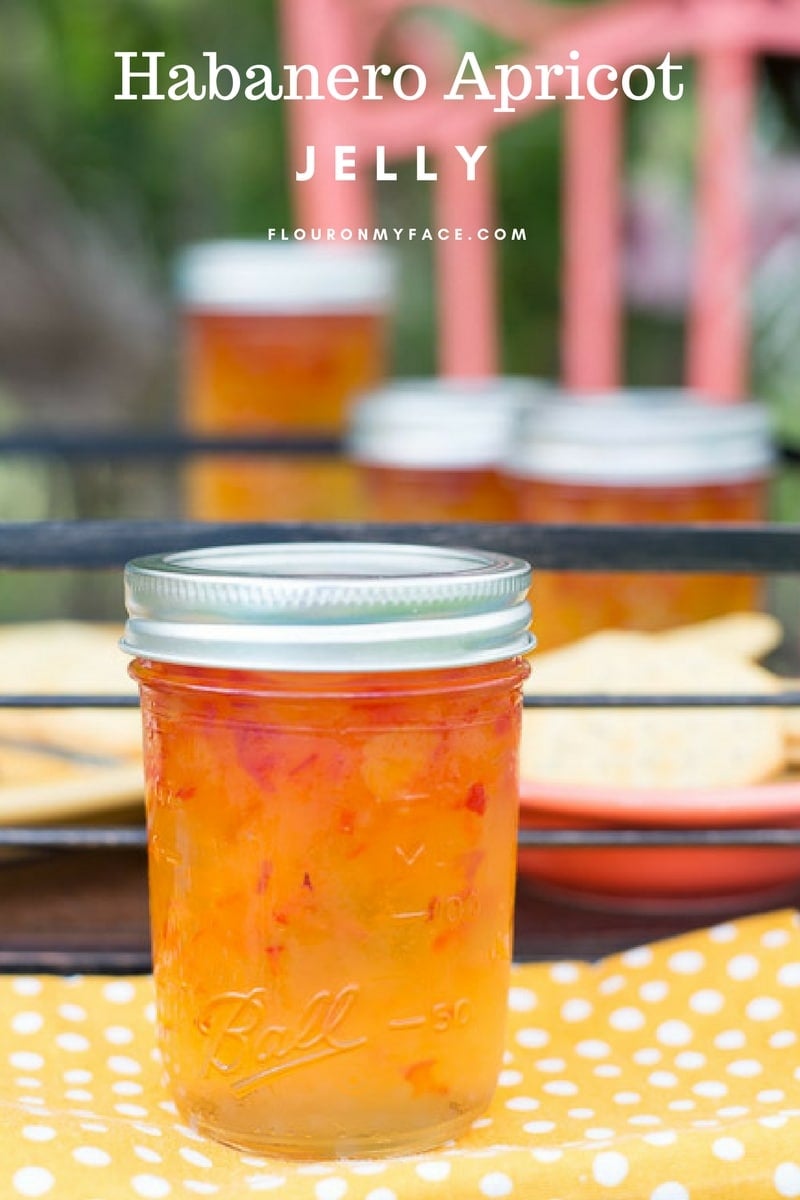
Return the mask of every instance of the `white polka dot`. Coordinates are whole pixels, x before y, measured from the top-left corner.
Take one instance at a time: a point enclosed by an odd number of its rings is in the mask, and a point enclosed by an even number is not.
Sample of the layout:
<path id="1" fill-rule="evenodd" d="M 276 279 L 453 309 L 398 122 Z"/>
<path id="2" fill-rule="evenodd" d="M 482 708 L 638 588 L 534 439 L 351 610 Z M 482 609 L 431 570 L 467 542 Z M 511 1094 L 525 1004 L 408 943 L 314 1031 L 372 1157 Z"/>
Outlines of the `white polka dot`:
<path id="1" fill-rule="evenodd" d="M 701 1069 L 706 1065 L 707 1061 L 705 1054 L 695 1051 L 681 1051 L 675 1058 L 675 1065 L 679 1068 L 685 1070 L 696 1070 Z"/>
<path id="2" fill-rule="evenodd" d="M 574 1108 L 569 1110 L 568 1111 L 568 1116 L 575 1120 L 589 1120 L 594 1118 L 595 1114 L 594 1110 L 589 1108 Z"/>
<path id="3" fill-rule="evenodd" d="M 157 1126 L 144 1124 L 137 1122 L 132 1125 L 135 1130 L 148 1136 L 159 1137 L 163 1136 L 163 1131 Z M 243 1157 L 242 1162 L 246 1161 Z"/>
<path id="4" fill-rule="evenodd" d="M 677 1134 L 672 1130 L 659 1130 L 643 1135 L 643 1141 L 651 1145 L 659 1147 L 664 1147 L 673 1145 L 677 1139 Z"/>
<path id="5" fill-rule="evenodd" d="M 397 1193 L 392 1189 L 385 1187 L 380 1187 L 371 1191 L 366 1195 L 366 1200 L 398 1200 Z"/>
<path id="6" fill-rule="evenodd" d="M 80 1128 L 86 1132 L 101 1133 L 108 1133 L 108 1126 L 104 1124 L 94 1121 L 84 1121 L 80 1123 Z"/>
<path id="7" fill-rule="evenodd" d="M 90 1046 L 88 1039 L 84 1035 L 71 1032 L 66 1032 L 58 1035 L 55 1039 L 57 1045 L 63 1050 L 69 1053 L 80 1053 L 88 1050 Z"/>
<path id="8" fill-rule="evenodd" d="M 689 950 L 676 951 L 669 958 L 667 964 L 670 970 L 677 974 L 684 975 L 696 974 L 703 970 L 705 963 L 705 956 L 697 950 Z"/>
<path id="9" fill-rule="evenodd" d="M 263 1191 L 276 1190 L 280 1188 L 285 1184 L 286 1180 L 284 1176 L 274 1174 L 250 1175 L 246 1180 L 249 1190 L 254 1191 Z M 334 1168 L 326 1167 L 326 1171 Z M 345 1193 L 338 1193 L 342 1195 Z"/>
<path id="10" fill-rule="evenodd" d="M 658 1003 L 664 1000 L 668 994 L 669 990 L 669 986 L 666 982 L 659 980 L 650 980 L 640 986 L 639 991 L 640 998 L 647 1003 Z"/>
<path id="11" fill-rule="evenodd" d="M 65 1099 L 75 1102 L 82 1103 L 91 1103 L 94 1097 L 92 1093 L 83 1089 L 67 1089 L 64 1094 Z"/>
<path id="12" fill-rule="evenodd" d="M 418 1177 L 427 1182 L 442 1182 L 450 1177 L 451 1169 L 450 1163 L 434 1160 L 416 1164 L 415 1171 Z"/>
<path id="13" fill-rule="evenodd" d="M 27 1125 L 22 1128 L 22 1137 L 29 1141 L 38 1142 L 49 1142 L 57 1136 L 56 1130 L 51 1127 L 42 1125 Z"/>
<path id="14" fill-rule="evenodd" d="M 357 1175 L 364 1175 L 369 1176 L 386 1172 L 387 1166 L 385 1163 L 368 1160 L 362 1161 L 354 1161 L 349 1164 L 351 1172 Z"/>
<path id="15" fill-rule="evenodd" d="M 612 1012 L 609 1017 L 609 1024 L 616 1030 L 620 1032 L 633 1032 L 641 1029 L 645 1022 L 645 1018 L 641 1011 L 637 1008 L 628 1006 L 617 1009 Z"/>
<path id="16" fill-rule="evenodd" d="M 785 1127 L 788 1119 L 783 1113 L 778 1114 L 771 1114 L 758 1118 L 758 1124 L 765 1128 L 774 1129 L 779 1129 Z"/>
<path id="17" fill-rule="evenodd" d="M 502 1197 L 510 1195 L 513 1191 L 513 1183 L 510 1177 L 504 1173 L 500 1172 L 492 1172 L 480 1178 L 479 1189 L 482 1195 L 488 1197 Z"/>
<path id="18" fill-rule="evenodd" d="M 749 1002 L 746 1008 L 746 1014 L 752 1021 L 770 1021 L 778 1018 L 784 1009 L 782 1005 L 776 998 L 765 996 L 755 998 Z"/>
<path id="19" fill-rule="evenodd" d="M 789 942 L 790 938 L 788 931 L 781 929 L 767 930 L 761 937 L 761 943 L 765 948 L 772 949 L 780 948 L 784 946 Z"/>
<path id="20" fill-rule="evenodd" d="M 769 1039 L 769 1045 L 774 1048 L 787 1048 L 796 1044 L 797 1040 L 797 1036 L 793 1031 L 787 1030 L 782 1030 L 771 1035 Z"/>
<path id="21" fill-rule="evenodd" d="M 63 1071 L 63 1078 L 65 1083 L 77 1085 L 87 1084 L 91 1082 L 93 1077 L 91 1072 L 87 1070 L 79 1068 Z"/>
<path id="22" fill-rule="evenodd" d="M 107 1166 L 112 1162 L 111 1157 L 107 1152 L 95 1147 L 81 1146 L 72 1151 L 72 1155 L 76 1162 L 84 1166 L 95 1167 L 102 1167 Z"/>
<path id="23" fill-rule="evenodd" d="M 649 1200 L 690 1200 L 690 1194 L 682 1184 L 672 1181 L 668 1181 L 657 1186 L 650 1196 Z"/>
<path id="24" fill-rule="evenodd" d="M 115 1004 L 125 1004 L 131 1002 L 135 997 L 136 992 L 133 984 L 124 980 L 111 981 L 104 985 L 103 990 L 103 994 L 106 1000 Z M 143 1179 L 156 1178 L 152 1177 L 141 1176 L 136 1178 Z M 166 1195 L 166 1192 L 158 1194 Z M 162 1183 L 165 1181 L 157 1181 Z"/>
<path id="25" fill-rule="evenodd" d="M 675 1100 L 670 1102 L 667 1106 L 670 1111 L 683 1112 L 691 1111 L 696 1108 L 695 1102 L 689 1099 L 683 1100 Z"/>
<path id="26" fill-rule="evenodd" d="M 726 1070 L 729 1074 L 733 1075 L 739 1078 L 751 1078 L 757 1076 L 763 1072 L 763 1067 L 761 1063 L 754 1059 L 739 1059 L 727 1065 Z"/>
<path id="27" fill-rule="evenodd" d="M 615 1103 L 625 1106 L 635 1105 L 641 1102 L 641 1095 L 634 1091 L 625 1090 L 615 1093 L 613 1098 Z"/>
<path id="28" fill-rule="evenodd" d="M 32 1011 L 25 1011 L 19 1013 L 14 1016 L 11 1022 L 11 1026 L 14 1032 L 20 1035 L 29 1035 L 34 1034 L 40 1031 L 44 1023 L 43 1017 L 40 1013 Z"/>
<path id="29" fill-rule="evenodd" d="M 107 1060 L 107 1064 L 110 1070 L 116 1074 L 129 1075 L 136 1075 L 141 1074 L 141 1064 L 131 1057 L 120 1055 L 112 1055 Z"/>
<path id="30" fill-rule="evenodd" d="M 331 1177 L 320 1181 L 315 1186 L 315 1192 L 316 1200 L 339 1200 L 346 1195 L 348 1188 L 347 1182 L 342 1177 Z"/>
<path id="31" fill-rule="evenodd" d="M 548 1044 L 550 1040 L 550 1036 L 548 1032 L 542 1029 L 536 1028 L 523 1028 L 516 1033 L 515 1040 L 521 1047 L 528 1049 L 539 1049 Z"/>
<path id="32" fill-rule="evenodd" d="M 160 1200 L 171 1193 L 171 1186 L 164 1178 L 148 1174 L 142 1174 L 132 1178 L 131 1185 L 136 1195 L 148 1200 Z"/>
<path id="33" fill-rule="evenodd" d="M 723 1007 L 725 1003 L 725 996 L 718 989 L 704 988 L 692 994 L 689 1000 L 689 1007 L 695 1012 L 701 1015 L 712 1015 L 718 1013 Z"/>
<path id="34" fill-rule="evenodd" d="M 744 1157 L 745 1151 L 745 1147 L 739 1139 L 732 1137 L 722 1137 L 715 1140 L 712 1145 L 712 1154 L 717 1158 L 726 1162 L 735 1162 Z"/>
<path id="35" fill-rule="evenodd" d="M 800 988 L 800 963 L 794 962 L 783 965 L 779 970 L 777 974 L 778 983 L 782 986 L 792 988 Z"/>
<path id="36" fill-rule="evenodd" d="M 38 1053 L 30 1051 L 20 1051 L 12 1053 L 9 1057 L 9 1062 L 14 1068 L 24 1071 L 33 1071 L 41 1069 L 44 1064 L 44 1059 L 42 1055 Z"/>
<path id="37" fill-rule="evenodd" d="M 579 1087 L 573 1082 L 566 1080 L 548 1080 L 543 1086 L 542 1090 L 548 1094 L 553 1095 L 566 1097 L 578 1095 Z"/>
<path id="38" fill-rule="evenodd" d="M 616 974 L 599 981 L 598 990 L 604 995 L 613 995 L 624 987 L 626 982 L 624 976 Z"/>
<path id="39" fill-rule="evenodd" d="M 686 1022 L 676 1019 L 671 1019 L 661 1023 L 656 1030 L 656 1038 L 661 1044 L 673 1047 L 686 1046 L 693 1038 L 693 1031 Z"/>
<path id="40" fill-rule="evenodd" d="M 577 982 L 579 978 L 579 970 L 575 964 L 568 962 L 559 962 L 552 965 L 550 969 L 550 976 L 553 981 L 560 984 L 573 984 Z"/>
<path id="41" fill-rule="evenodd" d="M 669 1088 L 677 1086 L 679 1079 L 674 1073 L 663 1070 L 653 1072 L 648 1078 L 649 1083 L 654 1087 L 661 1088 Z"/>
<path id="42" fill-rule="evenodd" d="M 650 947 L 644 946 L 632 949 L 623 953 L 621 957 L 622 962 L 627 966 L 636 969 L 647 967 L 653 962 L 653 952 Z"/>
<path id="43" fill-rule="evenodd" d="M 63 1019 L 74 1022 L 80 1022 L 87 1019 L 87 1014 L 85 1009 L 77 1004 L 65 1004 L 59 1005 L 58 1012 Z"/>
<path id="44" fill-rule="evenodd" d="M 760 1104 L 770 1104 L 781 1103 L 786 1099 L 785 1092 L 779 1089 L 766 1089 L 758 1092 L 756 1099 Z"/>
<path id="45" fill-rule="evenodd" d="M 151 1164 L 158 1164 L 162 1162 L 162 1156 L 157 1152 L 146 1146 L 133 1146 L 133 1153 L 140 1159 Z"/>
<path id="46" fill-rule="evenodd" d="M 32 1077 L 17 1077 L 14 1081 L 15 1086 L 20 1089 L 40 1089 L 42 1086 L 42 1082 L 40 1079 Z"/>
<path id="47" fill-rule="evenodd" d="M 550 1133 L 555 1127 L 555 1123 L 549 1120 L 536 1121 L 528 1122 L 523 1125 L 523 1130 L 527 1133 L 536 1135 Z"/>
<path id="48" fill-rule="evenodd" d="M 746 1036 L 741 1030 L 725 1030 L 716 1036 L 714 1040 L 715 1046 L 719 1049 L 729 1051 L 737 1050 L 743 1048 L 746 1043 Z"/>
<path id="49" fill-rule="evenodd" d="M 603 1141 L 612 1140 L 615 1136 L 615 1130 L 605 1127 L 593 1127 L 585 1130 L 584 1136 L 588 1139 L 594 1141 Z"/>
<path id="50" fill-rule="evenodd" d="M 142 1106 L 125 1102 L 116 1104 L 113 1107 L 115 1112 L 123 1116 L 133 1118 L 142 1118 L 148 1116 L 148 1109 Z"/>
<path id="51" fill-rule="evenodd" d="M 597 1039 L 586 1039 L 576 1044 L 575 1051 L 580 1057 L 592 1059 L 599 1059 L 609 1056 L 612 1052 L 609 1043 Z"/>
<path id="52" fill-rule="evenodd" d="M 635 1114 L 627 1118 L 629 1125 L 646 1126 L 658 1125 L 662 1123 L 661 1118 L 650 1114 Z"/>
<path id="53" fill-rule="evenodd" d="M 200 1142 L 205 1140 L 197 1131 L 188 1126 L 178 1123 L 173 1126 L 175 1131 L 188 1140 L 196 1142 Z M 265 1165 L 266 1160 L 249 1160 L 255 1165 Z"/>
<path id="54" fill-rule="evenodd" d="M 156 1012 L 156 1005 L 152 1002 L 150 1002 L 144 1007 L 143 1014 L 146 1021 L 151 1024 L 155 1024 L 157 1015 Z"/>
<path id="55" fill-rule="evenodd" d="M 776 1192 L 781 1197 L 793 1199 L 800 1196 L 800 1164 L 793 1162 L 784 1162 L 779 1165 L 774 1172 L 773 1181 Z"/>
<path id="56" fill-rule="evenodd" d="M 201 1181 L 185 1180 L 183 1184 L 184 1189 L 192 1193 L 202 1195 L 213 1195 L 219 1192 L 219 1186 L 209 1182 Z"/>
<path id="57" fill-rule="evenodd" d="M 521 1112 L 530 1111 L 534 1111 L 540 1107 L 539 1101 L 530 1097 L 521 1096 L 511 1098 L 505 1102 L 505 1106 L 508 1110 Z M 477 1127 L 474 1121 L 472 1127 Z"/>
<path id="58" fill-rule="evenodd" d="M 38 979 L 24 976 L 15 978 L 12 982 L 12 989 L 17 995 L 26 997 L 40 995 L 43 989 L 43 983 Z"/>
<path id="59" fill-rule="evenodd" d="M 642 1066 L 654 1066 L 660 1062 L 663 1056 L 661 1051 L 653 1047 L 643 1047 L 632 1055 L 633 1061 Z"/>
<path id="60" fill-rule="evenodd" d="M 747 1116 L 750 1111 L 748 1107 L 737 1105 L 721 1107 L 717 1110 L 718 1116 L 726 1120 L 735 1119 L 742 1117 Z"/>
<path id="61" fill-rule="evenodd" d="M 202 1168 L 209 1168 L 213 1165 L 211 1159 L 190 1147 L 181 1147 L 179 1151 L 180 1156 L 187 1162 L 194 1166 Z"/>
<path id="62" fill-rule="evenodd" d="M 522 1013 L 531 1011 L 537 1006 L 537 999 L 535 993 L 528 988 L 518 987 L 510 987 L 508 994 L 508 1006 L 511 1011 Z"/>
<path id="63" fill-rule="evenodd" d="M 599 1185 L 606 1187 L 615 1187 L 622 1183 L 628 1175 L 629 1167 L 628 1160 L 619 1151 L 604 1151 L 595 1156 L 592 1167 L 592 1173 L 595 1180 Z"/>
<path id="64" fill-rule="evenodd" d="M 544 1164 L 551 1164 L 560 1160 L 564 1154 L 559 1148 L 547 1148 L 543 1147 L 533 1149 L 531 1153 L 533 1158 L 537 1161 Z"/>
<path id="65" fill-rule="evenodd" d="M 574 998 L 567 1001 L 561 1008 L 561 1018 L 568 1023 L 580 1022 L 586 1020 L 592 1015 L 593 1007 L 589 1001 L 581 998 Z"/>
<path id="66" fill-rule="evenodd" d="M 726 967 L 726 972 L 731 979 L 741 982 L 750 980 L 756 976 L 760 969 L 760 962 L 753 954 L 740 954 L 731 958 Z"/>
<path id="67" fill-rule="evenodd" d="M 103 1035 L 106 1041 L 114 1045 L 123 1045 L 131 1043 L 134 1039 L 133 1031 L 127 1027 L 118 1025 L 115 1025 L 104 1028 Z"/>
<path id="68" fill-rule="evenodd" d="M 593 1068 L 593 1072 L 597 1077 L 606 1078 L 618 1078 L 622 1073 L 622 1068 L 616 1064 L 610 1064 L 602 1063 Z"/>
<path id="69" fill-rule="evenodd" d="M 143 1091 L 142 1085 L 130 1080 L 120 1080 L 115 1082 L 111 1085 L 111 1089 L 116 1095 L 130 1096 L 141 1095 Z"/>
<path id="70" fill-rule="evenodd" d="M 493 1123 L 493 1118 L 484 1117 L 476 1119 L 472 1122 L 470 1128 L 476 1130 L 490 1127 Z M 513 1097 L 506 1102 L 506 1107 L 511 1109 L 520 1107 L 522 1101 L 526 1101 L 526 1098 L 520 1097 Z M 523 1107 L 527 1109 L 531 1104 L 535 1107 L 538 1107 L 538 1102 L 534 1101 L 530 1101 L 530 1105 L 527 1100 Z M 373 1167 L 373 1164 L 368 1165 Z"/>
<path id="71" fill-rule="evenodd" d="M 498 1086 L 505 1087 L 515 1086 L 522 1082 L 523 1076 L 519 1070 L 513 1069 L 507 1069 L 500 1072 L 498 1079 Z"/>
<path id="72" fill-rule="evenodd" d="M 738 932 L 736 926 L 730 923 L 723 923 L 714 927 L 709 930 L 709 939 L 720 944 L 728 943 L 736 939 Z"/>
<path id="73" fill-rule="evenodd" d="M 728 1088 L 724 1083 L 712 1080 L 700 1081 L 692 1087 L 693 1093 L 703 1098 L 716 1099 L 722 1098 L 728 1094 Z"/>
<path id="74" fill-rule="evenodd" d="M 55 1183 L 55 1179 L 51 1172 L 45 1168 L 33 1166 L 27 1166 L 16 1171 L 12 1180 L 12 1186 L 18 1194 L 27 1197 L 38 1197 L 44 1195 L 52 1189 Z"/>
<path id="75" fill-rule="evenodd" d="M 545 1058 L 537 1060 L 534 1064 L 535 1068 L 543 1073 L 559 1073 L 565 1070 L 567 1064 L 563 1058 Z"/>

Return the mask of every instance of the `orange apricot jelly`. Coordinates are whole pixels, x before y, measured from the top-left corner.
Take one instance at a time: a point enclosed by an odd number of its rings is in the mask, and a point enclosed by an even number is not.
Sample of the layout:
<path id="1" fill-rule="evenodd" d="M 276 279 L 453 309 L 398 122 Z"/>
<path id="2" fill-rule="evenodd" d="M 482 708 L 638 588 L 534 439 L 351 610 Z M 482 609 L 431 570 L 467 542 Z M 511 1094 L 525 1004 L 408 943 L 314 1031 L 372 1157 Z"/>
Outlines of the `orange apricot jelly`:
<path id="1" fill-rule="evenodd" d="M 495 1089 L 503 1048 L 511 947 L 517 818 L 517 758 L 525 651 L 530 648 L 527 564 L 497 555 L 402 546 L 318 545 L 193 551 L 129 564 L 126 644 L 141 691 L 144 731 L 152 935 L 160 1046 L 176 1104 L 191 1127 L 231 1145 L 291 1157 L 359 1157 L 421 1150 L 458 1135 L 485 1109 Z"/>
<path id="2" fill-rule="evenodd" d="M 203 435 L 342 435 L 354 396 L 383 376 L 385 315 L 389 288 L 385 262 L 372 252 L 345 252 L 302 245 L 281 246 L 247 241 L 211 243 L 190 248 L 181 261 L 180 287 L 183 316 L 183 418 L 186 428 Z M 202 520 L 322 520 L 355 518 L 355 475 L 349 463 L 331 458 L 242 456 L 201 458 L 186 471 L 187 511 Z"/>
<path id="3" fill-rule="evenodd" d="M 508 482 L 514 494 L 514 517 L 519 521 L 579 525 L 606 524 L 749 524 L 765 519 L 772 454 L 765 411 L 754 404 L 714 405 L 685 393 L 630 393 L 577 403 L 566 398 L 540 407 L 527 423 L 508 464 Z M 759 607 L 762 598 L 760 581 L 754 576 L 701 573 L 601 572 L 537 572 L 537 637 L 540 648 L 549 649 L 599 630 L 611 628 L 658 630 Z"/>

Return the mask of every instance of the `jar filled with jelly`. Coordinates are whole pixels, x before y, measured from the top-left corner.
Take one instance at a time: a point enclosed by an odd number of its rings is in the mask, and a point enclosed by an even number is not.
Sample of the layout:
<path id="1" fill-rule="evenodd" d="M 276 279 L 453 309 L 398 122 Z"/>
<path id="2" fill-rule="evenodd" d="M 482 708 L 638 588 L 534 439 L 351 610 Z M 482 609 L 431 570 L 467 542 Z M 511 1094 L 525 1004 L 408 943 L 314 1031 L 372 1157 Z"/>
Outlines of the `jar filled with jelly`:
<path id="1" fill-rule="evenodd" d="M 724 404 L 684 391 L 653 389 L 577 399 L 558 394 L 540 404 L 522 425 L 517 442 L 506 463 L 506 477 L 513 493 L 515 520 L 548 524 L 744 524 L 766 520 L 769 483 L 774 457 L 766 408 L 755 403 Z M 762 599 L 760 581 L 754 576 L 701 573 L 601 572 L 537 572 L 538 646 L 546 650 L 603 628 L 657 630 L 758 607 Z"/>
<path id="2" fill-rule="evenodd" d="M 512 496 L 500 468 L 511 450 L 519 421 L 548 388 L 542 382 L 521 377 L 498 377 L 482 379 L 426 378 L 398 380 L 361 396 L 351 413 L 347 445 L 358 470 L 363 518 L 388 522 L 443 521 L 504 521 L 512 518 Z"/>
<path id="3" fill-rule="evenodd" d="M 235 1146 L 288 1157 L 360 1157 L 423 1150 L 466 1131 L 493 1095 L 502 1058 L 510 963 L 516 847 L 521 690 L 530 646 L 529 565 L 519 560 L 477 551 L 402 545 L 320 543 L 217 548 L 138 559 L 125 569 L 129 619 L 123 644 L 140 688 L 143 714 L 152 938 L 160 1047 L 176 1105 L 194 1130 Z"/>
<path id="4" fill-rule="evenodd" d="M 280 245 L 258 239 L 206 242 L 185 249 L 177 265 L 177 289 L 182 318 L 183 368 L 182 420 L 188 432 L 205 436 L 343 436 L 354 395 L 382 379 L 385 367 L 385 336 L 392 291 L 392 275 L 386 255 L 372 247 L 341 248 L 299 243 Z M 354 472 L 341 457 L 273 457 L 240 455 L 233 457 L 204 456 L 190 465 L 186 475 L 186 510 L 195 519 L 243 521 L 348 519 L 354 516 Z"/>

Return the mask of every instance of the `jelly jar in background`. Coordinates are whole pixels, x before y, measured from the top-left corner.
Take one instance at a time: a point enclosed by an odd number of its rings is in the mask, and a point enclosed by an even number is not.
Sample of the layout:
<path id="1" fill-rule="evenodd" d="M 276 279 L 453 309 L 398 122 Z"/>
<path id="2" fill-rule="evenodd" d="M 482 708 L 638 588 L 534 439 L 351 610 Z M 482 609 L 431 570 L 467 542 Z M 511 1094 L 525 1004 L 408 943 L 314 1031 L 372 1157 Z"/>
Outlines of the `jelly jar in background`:
<path id="1" fill-rule="evenodd" d="M 386 254 L 370 247 L 346 249 L 303 244 L 278 245 L 247 240 L 211 242 L 187 248 L 178 261 L 177 288 L 183 319 L 183 424 L 189 432 L 204 435 L 316 434 L 342 436 L 353 395 L 375 384 L 384 374 L 384 334 L 391 297 L 392 272 Z M 190 517 L 206 520 L 290 520 L 345 519 L 353 516 L 353 472 L 344 461 L 332 459 L 278 459 L 261 456 L 226 458 L 208 456 L 195 462 L 187 472 L 186 508 Z"/>
<path id="2" fill-rule="evenodd" d="M 429 378 L 399 380 L 360 397 L 351 414 L 347 443 L 349 454 L 358 467 L 361 514 L 369 521 L 500 521 L 512 519 L 512 499 L 507 482 L 500 475 L 501 464 L 511 450 L 519 423 L 541 396 L 550 392 L 547 384 L 521 377 L 499 377 L 480 380 Z"/>
<path id="3" fill-rule="evenodd" d="M 124 644 L 140 687 L 143 713 L 153 952 L 160 1046 L 177 1107 L 192 1128 L 234 1146 L 291 1157 L 364 1156 L 423 1150 L 461 1133 L 485 1109 L 494 1091 L 502 1058 L 511 948 L 518 797 L 518 752 L 524 655 L 530 648 L 527 563 L 479 551 L 374 544 L 304 544 L 211 549 L 138 560 L 125 569 L 129 617 Z"/>
<path id="4" fill-rule="evenodd" d="M 688 392 L 655 389 L 578 399 L 560 394 L 541 404 L 524 424 L 505 471 L 515 498 L 515 519 L 528 522 L 581 524 L 602 523 L 749 523 L 767 518 L 767 490 L 774 459 L 767 411 L 757 403 L 716 404 Z M 604 628 L 655 630 L 757 607 L 761 600 L 760 582 L 754 577 L 707 574 L 536 572 L 537 641 L 544 650 Z"/>

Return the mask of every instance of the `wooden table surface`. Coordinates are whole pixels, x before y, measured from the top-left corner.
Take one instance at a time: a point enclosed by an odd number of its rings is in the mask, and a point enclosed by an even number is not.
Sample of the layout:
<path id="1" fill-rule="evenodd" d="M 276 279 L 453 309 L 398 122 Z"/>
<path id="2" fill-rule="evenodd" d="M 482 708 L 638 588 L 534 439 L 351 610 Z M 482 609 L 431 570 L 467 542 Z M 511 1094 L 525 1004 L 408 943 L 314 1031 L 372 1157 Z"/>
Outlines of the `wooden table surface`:
<path id="1" fill-rule="evenodd" d="M 115 849 L 102 851 L 64 850 L 14 858 L 0 863 L 0 971 L 135 973 L 150 969 L 146 863 L 144 850 Z M 597 958 L 615 951 L 766 907 L 776 907 L 775 901 L 758 905 L 745 899 L 736 910 L 697 909 L 656 915 L 631 908 L 623 913 L 610 913 L 549 901 L 539 896 L 527 880 L 520 879 L 517 895 L 515 957 L 520 961 L 560 958 Z M 781 898 L 781 905 L 800 906 L 800 879 L 795 893 Z"/>

